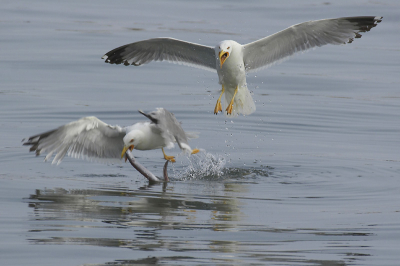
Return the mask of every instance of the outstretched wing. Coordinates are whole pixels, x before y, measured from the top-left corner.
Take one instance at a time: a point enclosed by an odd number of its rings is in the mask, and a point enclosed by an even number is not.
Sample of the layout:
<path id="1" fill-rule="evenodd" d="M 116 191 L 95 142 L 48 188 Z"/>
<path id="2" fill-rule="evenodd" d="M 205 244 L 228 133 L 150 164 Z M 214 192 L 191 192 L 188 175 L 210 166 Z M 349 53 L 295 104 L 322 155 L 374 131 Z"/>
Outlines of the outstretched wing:
<path id="1" fill-rule="evenodd" d="M 52 162 L 59 164 L 66 154 L 75 158 L 87 159 L 91 161 L 108 162 L 114 162 L 121 157 L 121 152 L 123 148 L 123 138 L 126 132 L 125 129 L 118 126 L 111 126 L 107 124 L 95 117 L 86 117 L 79 120 L 71 122 L 56 129 L 30 137 L 23 145 L 31 145 L 30 151 L 35 151 L 37 156 L 43 153 L 47 153 L 45 160 L 46 162 L 55 153 L 55 157 Z"/>
<path id="2" fill-rule="evenodd" d="M 167 61 L 190 66 L 197 67 L 216 72 L 216 61 L 214 47 L 205 46 L 198 44 L 183 41 L 171 38 L 155 38 L 153 39 L 145 40 L 125 45 L 114 49 L 105 54 L 102 58 L 106 63 L 115 64 L 133 65 L 137 66 L 155 61 Z"/>
<path id="3" fill-rule="evenodd" d="M 361 38 L 361 32 L 367 32 L 377 25 L 382 19 L 382 17 L 365 16 L 363 17 L 348 17 L 333 19 L 326 19 L 306 22 L 292 26 L 284 30 L 254 42 L 247 44 L 243 46 L 244 61 L 246 69 L 249 72 L 268 66 L 276 62 L 284 59 L 292 55 L 297 52 L 305 51 L 311 48 L 318 47 L 328 44 L 332 44 L 336 45 L 340 44 L 351 43 L 356 38 Z"/>

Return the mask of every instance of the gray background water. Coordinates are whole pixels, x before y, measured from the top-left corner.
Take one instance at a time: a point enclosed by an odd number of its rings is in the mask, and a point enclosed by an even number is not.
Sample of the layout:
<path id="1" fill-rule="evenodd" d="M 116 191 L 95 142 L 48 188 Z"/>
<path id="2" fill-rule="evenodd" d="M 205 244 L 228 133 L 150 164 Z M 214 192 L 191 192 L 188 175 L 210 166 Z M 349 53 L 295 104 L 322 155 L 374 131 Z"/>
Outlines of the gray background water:
<path id="1" fill-rule="evenodd" d="M 400 138 L 400 66 L 400 3 L 395 1 L 247 1 L 78 1 L 2 1 L 0 8 L 0 265 L 121 265 L 126 264 L 225 265 L 397 265 L 400 258 Z M 247 43 L 274 33 L 294 24 L 310 20 L 357 15 L 384 16 L 383 22 L 361 38 L 347 46 L 326 46 L 294 57 L 283 63 L 248 76 L 248 86 L 253 91 L 257 109 L 253 115 L 232 119 L 212 114 L 220 86 L 215 73 L 167 63 L 155 63 L 140 67 L 128 67 L 105 64 L 100 58 L 105 52 L 124 44 L 148 38 L 167 36 L 212 46 L 225 38 Z M 180 154 L 170 172 L 172 183 L 150 186 L 129 164 L 105 165 L 67 158 L 58 166 L 45 163 L 20 144 L 23 138 L 51 129 L 84 116 L 94 115 L 111 124 L 127 125 L 144 119 L 136 110 L 151 110 L 162 106 L 173 112 L 187 130 L 201 132 L 200 138 L 191 142 L 191 146 L 206 149 L 190 159 Z M 135 152 L 138 160 L 157 175 L 161 174 L 163 162 L 160 151 Z M 178 154 L 180 150 L 174 148 L 169 154 Z"/>

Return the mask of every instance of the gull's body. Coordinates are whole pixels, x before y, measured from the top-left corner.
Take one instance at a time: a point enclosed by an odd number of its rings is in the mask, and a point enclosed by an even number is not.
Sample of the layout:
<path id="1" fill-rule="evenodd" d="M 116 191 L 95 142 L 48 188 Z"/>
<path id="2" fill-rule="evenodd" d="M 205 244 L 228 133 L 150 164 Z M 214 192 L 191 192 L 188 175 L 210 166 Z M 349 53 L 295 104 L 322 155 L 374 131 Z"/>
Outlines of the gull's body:
<path id="1" fill-rule="evenodd" d="M 253 113 L 256 109 L 255 105 L 249 90 L 248 90 L 246 82 L 246 72 L 243 51 L 243 46 L 236 42 L 231 40 L 227 40 L 219 43 L 215 48 L 215 54 L 218 54 L 216 64 L 221 67 L 216 67 L 219 80 L 219 82 L 222 86 L 222 92 L 217 102 L 214 112 L 216 114 L 220 111 L 222 111 L 221 100 L 222 95 L 225 94 L 225 103 L 227 114 L 244 114 L 244 115 Z M 222 57 L 226 53 L 230 54 L 224 61 Z"/>
<path id="2" fill-rule="evenodd" d="M 162 138 L 160 133 L 161 131 L 156 129 L 156 125 L 150 122 L 139 122 L 126 129 L 126 134 L 128 139 L 129 137 L 128 133 L 133 132 L 129 135 L 135 135 L 130 137 L 139 138 L 141 142 L 137 142 L 133 149 L 142 150 L 148 150 L 157 149 L 165 147 L 169 147 L 169 145 L 174 143 L 167 141 L 163 138 Z"/>
<path id="3" fill-rule="evenodd" d="M 112 126 L 107 124 L 95 117 L 85 117 L 79 120 L 72 122 L 50 131 L 30 137 L 23 145 L 31 145 L 30 151 L 35 151 L 37 156 L 42 153 L 46 153 L 45 162 L 55 154 L 52 163 L 60 164 L 65 155 L 76 158 L 87 159 L 92 161 L 109 162 L 115 162 L 123 157 L 128 149 L 147 150 L 157 149 L 161 148 L 165 159 L 174 162 L 174 157 L 165 155 L 163 147 L 172 148 L 175 141 L 183 151 L 190 154 L 198 152 L 198 149 L 192 150 L 188 144 L 188 139 L 197 137 L 196 134 L 183 131 L 182 127 L 173 114 L 162 108 L 158 108 L 154 112 L 147 114 L 140 112 L 152 121 L 140 122 L 128 127 Z"/>
<path id="4" fill-rule="evenodd" d="M 246 83 L 246 73 L 258 70 L 271 65 L 299 52 L 329 44 L 341 44 L 350 43 L 356 38 L 361 38 L 361 32 L 367 32 L 381 21 L 382 17 L 366 16 L 364 17 L 350 17 L 312 21 L 297 24 L 277 33 L 251 43 L 243 45 L 231 40 L 222 41 L 214 47 L 206 46 L 170 38 L 158 38 L 141 41 L 125 45 L 112 50 L 103 56 L 107 63 L 139 66 L 154 61 L 167 61 L 201 68 L 212 71 L 217 72 L 222 89 L 222 93 L 217 102 L 214 112 L 215 114 L 222 110 L 220 101 L 224 93 L 227 106 L 226 110 L 227 114 L 252 114 L 255 110 L 255 105 Z"/>

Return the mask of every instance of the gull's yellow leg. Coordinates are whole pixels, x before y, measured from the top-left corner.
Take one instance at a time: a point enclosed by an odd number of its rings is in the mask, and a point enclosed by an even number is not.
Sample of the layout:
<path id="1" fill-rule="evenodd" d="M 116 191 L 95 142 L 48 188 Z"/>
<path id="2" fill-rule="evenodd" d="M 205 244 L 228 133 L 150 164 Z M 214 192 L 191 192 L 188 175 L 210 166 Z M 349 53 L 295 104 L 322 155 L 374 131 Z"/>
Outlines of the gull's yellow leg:
<path id="1" fill-rule="evenodd" d="M 173 163 L 177 161 L 175 159 L 174 156 L 167 156 L 165 153 L 163 148 L 162 147 L 162 151 L 165 159 Z"/>
<path id="2" fill-rule="evenodd" d="M 191 154 L 195 154 L 199 152 L 199 149 L 193 149 Z"/>
<path id="3" fill-rule="evenodd" d="M 236 88 L 233 96 L 230 103 L 226 109 L 227 113 L 227 114 L 231 114 L 232 112 L 234 100 L 236 93 L 237 95 L 238 89 L 238 85 Z"/>
<path id="4" fill-rule="evenodd" d="M 221 98 L 225 90 L 224 89 L 224 85 L 222 85 L 222 91 L 218 99 L 214 110 L 214 114 L 218 114 L 219 110 L 220 111 L 222 112 L 221 99 Z"/>

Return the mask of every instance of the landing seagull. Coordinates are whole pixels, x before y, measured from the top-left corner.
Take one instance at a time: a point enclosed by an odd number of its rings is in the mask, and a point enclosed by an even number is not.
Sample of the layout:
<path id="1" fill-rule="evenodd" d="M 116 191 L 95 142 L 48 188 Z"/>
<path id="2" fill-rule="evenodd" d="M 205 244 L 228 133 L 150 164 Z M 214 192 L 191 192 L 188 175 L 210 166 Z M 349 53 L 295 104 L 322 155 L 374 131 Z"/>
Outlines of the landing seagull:
<path id="1" fill-rule="evenodd" d="M 367 32 L 381 21 L 383 17 L 365 16 L 359 17 L 348 17 L 310 21 L 294 25 L 284 30 L 259 40 L 243 45 L 231 40 L 225 40 L 213 47 L 188 42 L 171 38 L 157 38 L 145 40 L 125 45 L 114 49 L 105 54 L 102 58 L 107 63 L 139 66 L 154 61 L 168 61 L 180 64 L 201 68 L 212 71 L 217 72 L 222 89 L 214 110 L 214 114 L 222 112 L 221 97 L 225 92 L 225 100 L 228 105 L 226 109 L 226 114 L 231 115 L 241 114 L 246 115 L 253 113 L 256 109 L 255 105 L 246 83 L 246 73 L 252 72 L 271 65 L 299 52 L 329 44 L 336 45 L 350 43 L 356 38 L 360 38 L 362 32 Z"/>
<path id="2" fill-rule="evenodd" d="M 127 150 L 149 150 L 161 148 L 165 159 L 171 162 L 175 162 L 174 156 L 167 156 L 164 151 L 164 147 L 172 148 L 175 141 L 185 153 L 192 154 L 199 152 L 198 149 L 191 149 L 188 143 L 188 139 L 196 138 L 198 134 L 185 132 L 173 114 L 165 109 L 157 107 L 156 111 L 147 114 L 142 111 L 138 111 L 152 121 L 140 122 L 127 127 L 113 126 L 107 124 L 95 117 L 85 117 L 62 126 L 56 129 L 30 137 L 23 145 L 30 145 L 30 151 L 35 151 L 37 156 L 46 152 L 45 162 L 55 154 L 52 164 L 60 164 L 66 154 L 71 157 L 103 162 L 114 162 L 123 158 Z"/>

